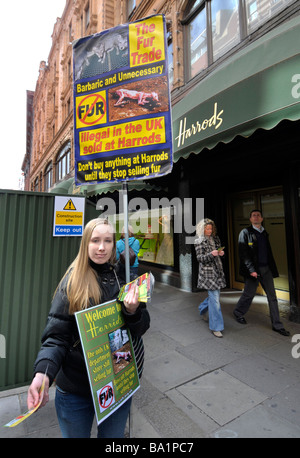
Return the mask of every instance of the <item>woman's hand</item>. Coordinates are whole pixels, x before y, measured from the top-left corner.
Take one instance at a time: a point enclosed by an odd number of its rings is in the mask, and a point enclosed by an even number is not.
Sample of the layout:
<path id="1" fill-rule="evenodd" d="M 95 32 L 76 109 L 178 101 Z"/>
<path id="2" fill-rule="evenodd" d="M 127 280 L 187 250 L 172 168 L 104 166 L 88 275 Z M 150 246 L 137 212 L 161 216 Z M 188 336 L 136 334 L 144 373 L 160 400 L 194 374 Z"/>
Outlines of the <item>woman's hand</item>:
<path id="1" fill-rule="evenodd" d="M 223 250 L 219 251 L 220 250 L 214 250 L 210 253 L 214 256 L 223 256 L 225 254 Z"/>
<path id="2" fill-rule="evenodd" d="M 44 406 L 49 400 L 49 377 L 42 373 L 36 373 L 36 374 L 28 390 L 27 403 L 28 409 L 30 410 L 38 405 L 41 396 L 40 391 L 43 381 L 45 375 L 45 385 L 44 389 L 42 402 L 40 407 Z"/>
<path id="3" fill-rule="evenodd" d="M 135 284 L 133 288 L 131 288 L 129 292 L 127 294 L 123 302 L 125 307 L 128 312 L 134 314 L 139 305 L 138 296 L 138 285 Z"/>

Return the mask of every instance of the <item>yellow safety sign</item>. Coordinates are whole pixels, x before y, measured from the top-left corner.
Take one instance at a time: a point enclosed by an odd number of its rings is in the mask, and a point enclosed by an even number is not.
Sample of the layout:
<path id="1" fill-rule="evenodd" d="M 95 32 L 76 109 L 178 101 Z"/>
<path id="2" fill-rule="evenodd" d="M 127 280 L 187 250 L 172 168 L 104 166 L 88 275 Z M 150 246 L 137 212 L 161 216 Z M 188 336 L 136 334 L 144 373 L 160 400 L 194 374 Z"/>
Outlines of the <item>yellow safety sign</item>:
<path id="1" fill-rule="evenodd" d="M 76 208 L 72 200 L 70 198 L 67 203 L 63 209 L 64 210 L 76 210 Z"/>
<path id="2" fill-rule="evenodd" d="M 54 212 L 53 227 L 53 236 L 81 236 L 83 232 L 84 223 L 85 197 L 71 197 L 55 196 Z"/>

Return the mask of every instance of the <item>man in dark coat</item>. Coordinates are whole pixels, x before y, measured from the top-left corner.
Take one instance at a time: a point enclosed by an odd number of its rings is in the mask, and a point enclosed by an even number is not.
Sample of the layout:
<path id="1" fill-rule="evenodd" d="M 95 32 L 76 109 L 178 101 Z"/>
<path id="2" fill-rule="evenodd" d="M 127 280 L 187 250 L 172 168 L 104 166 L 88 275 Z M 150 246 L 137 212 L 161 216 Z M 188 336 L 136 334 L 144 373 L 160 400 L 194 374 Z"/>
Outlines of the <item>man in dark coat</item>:
<path id="1" fill-rule="evenodd" d="M 239 300 L 233 313 L 237 321 L 242 324 L 247 324 L 244 316 L 249 309 L 255 294 L 259 281 L 267 295 L 272 325 L 272 329 L 282 335 L 287 336 L 291 334 L 284 329 L 282 322 L 280 320 L 278 305 L 273 279 L 279 276 L 278 272 L 271 248 L 268 234 L 264 229 L 262 225 L 263 218 L 260 210 L 252 210 L 250 214 L 250 221 L 252 225 L 242 230 L 239 235 L 238 245 L 240 261 L 240 273 L 244 276 L 245 282 L 244 290 Z"/>

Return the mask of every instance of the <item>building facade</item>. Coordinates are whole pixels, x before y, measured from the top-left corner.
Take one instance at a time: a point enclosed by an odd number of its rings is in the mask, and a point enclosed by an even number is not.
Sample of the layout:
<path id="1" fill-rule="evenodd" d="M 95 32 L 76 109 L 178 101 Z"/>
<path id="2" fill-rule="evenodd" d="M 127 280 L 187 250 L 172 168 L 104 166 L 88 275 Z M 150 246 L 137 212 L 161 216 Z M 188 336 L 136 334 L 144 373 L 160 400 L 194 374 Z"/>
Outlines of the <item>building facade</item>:
<path id="1" fill-rule="evenodd" d="M 249 223 L 249 213 L 252 208 L 261 208 L 264 213 L 264 224 L 269 233 L 280 275 L 275 284 L 278 297 L 290 303 L 291 319 L 300 320 L 300 266 L 298 253 L 300 248 L 299 215 L 300 171 L 299 146 L 300 106 L 300 56 L 298 42 L 300 27 L 300 0 L 239 0 L 99 1 L 85 1 L 67 1 L 63 15 L 54 25 L 53 40 L 47 64 L 42 61 L 34 97 L 34 125 L 30 164 L 30 190 L 46 191 L 52 189 L 71 193 L 85 192 L 94 203 L 108 196 L 115 201 L 118 214 L 118 190 L 116 186 L 102 184 L 76 188 L 72 181 L 74 170 L 72 98 L 72 41 L 84 35 L 89 35 L 120 24 L 161 13 L 166 16 L 168 39 L 169 73 L 172 109 L 174 162 L 172 173 L 163 177 L 137 183 L 130 183 L 129 196 L 132 207 L 138 197 L 144 199 L 150 211 L 139 217 L 145 221 L 143 230 L 137 234 L 140 240 L 140 268 L 153 271 L 159 279 L 187 290 L 196 291 L 198 268 L 192 243 L 187 242 L 187 236 L 192 234 L 200 214 L 215 220 L 226 251 L 225 270 L 228 287 L 242 289 L 243 281 L 238 272 L 237 238 L 239 231 Z M 192 229 L 178 229 L 178 201 L 181 206 L 181 217 L 187 215 Z M 135 221 L 137 208 L 129 208 L 131 221 Z M 152 226 L 156 217 L 159 228 L 155 236 Z M 204 198 L 204 209 L 196 206 Z M 157 208 L 152 208 L 155 200 Z"/>
<path id="2" fill-rule="evenodd" d="M 57 18 L 52 35 L 52 44 L 47 61 L 41 61 L 34 96 L 33 107 L 34 119 L 32 143 L 30 158 L 30 171 L 28 180 L 28 173 L 26 169 L 26 190 L 37 191 L 49 191 L 54 186 L 74 174 L 73 137 L 73 115 L 72 84 L 73 80 L 72 61 L 72 42 L 77 38 L 93 34 L 100 30 L 113 27 L 114 23 L 114 2 L 105 2 L 98 0 L 89 1 L 83 0 L 72 1 L 68 0 L 61 18 Z"/>

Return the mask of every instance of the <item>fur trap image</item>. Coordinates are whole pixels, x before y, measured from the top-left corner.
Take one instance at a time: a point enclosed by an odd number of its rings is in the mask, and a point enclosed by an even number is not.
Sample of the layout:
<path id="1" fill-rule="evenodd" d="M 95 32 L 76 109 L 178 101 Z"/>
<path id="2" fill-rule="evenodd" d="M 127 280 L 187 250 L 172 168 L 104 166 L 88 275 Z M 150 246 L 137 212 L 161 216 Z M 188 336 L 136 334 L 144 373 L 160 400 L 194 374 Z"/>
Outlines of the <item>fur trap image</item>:
<path id="1" fill-rule="evenodd" d="M 122 86 L 112 88 L 108 91 L 109 115 L 110 122 L 154 113 L 165 112 L 169 110 L 168 99 L 168 86 L 167 77 L 163 76 L 126 84 Z"/>

